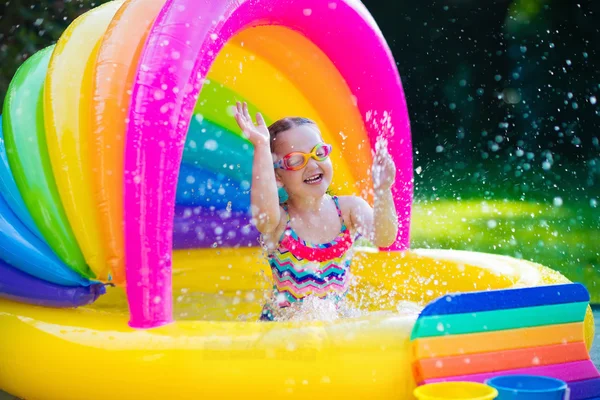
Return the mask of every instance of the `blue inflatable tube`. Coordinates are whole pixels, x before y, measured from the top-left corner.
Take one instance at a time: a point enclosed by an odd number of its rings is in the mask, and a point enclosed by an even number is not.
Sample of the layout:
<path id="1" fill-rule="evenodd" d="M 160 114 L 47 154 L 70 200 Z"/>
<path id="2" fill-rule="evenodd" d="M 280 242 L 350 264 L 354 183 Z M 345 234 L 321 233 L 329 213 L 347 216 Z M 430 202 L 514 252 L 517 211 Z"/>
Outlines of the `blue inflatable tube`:
<path id="1" fill-rule="evenodd" d="M 248 212 L 250 208 L 250 181 L 246 181 L 238 182 L 222 174 L 218 174 L 182 163 L 179 174 L 176 197 L 176 204 L 187 206 L 201 206 L 208 209 L 212 208 L 219 210 L 223 210 L 228 208 L 228 203 L 231 203 L 229 207 L 230 211 L 239 211 Z"/>
<path id="2" fill-rule="evenodd" d="M 54 253 L 46 243 L 42 241 L 27 228 L 13 212 L 0 193 L 0 259 L 21 271 L 45 281 L 64 286 L 87 286 L 93 283 L 66 266 Z"/>
<path id="3" fill-rule="evenodd" d="M 30 231 L 34 234 L 45 243 L 45 240 L 38 229 L 25 204 L 12 174 L 8 160 L 4 139 L 2 125 L 2 117 L 0 114 L 0 195 L 4 196 L 5 200 L 10 208 Z"/>
<path id="4" fill-rule="evenodd" d="M 190 123 L 183 154 L 183 162 L 216 174 L 222 174 L 237 182 L 250 181 L 252 168 L 254 149 L 252 144 L 238 135 L 218 125 L 206 120 L 200 120 L 194 116 Z"/>

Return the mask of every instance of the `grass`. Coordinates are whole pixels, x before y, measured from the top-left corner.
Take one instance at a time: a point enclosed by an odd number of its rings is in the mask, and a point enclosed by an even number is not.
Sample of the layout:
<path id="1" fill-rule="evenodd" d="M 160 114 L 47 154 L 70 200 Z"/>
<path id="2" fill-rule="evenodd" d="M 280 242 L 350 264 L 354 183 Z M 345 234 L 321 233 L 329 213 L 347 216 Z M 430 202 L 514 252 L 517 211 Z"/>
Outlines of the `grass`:
<path id="1" fill-rule="evenodd" d="M 419 160 L 415 160 L 415 189 L 411 233 L 411 248 L 441 248 L 476 251 L 506 255 L 539 263 L 563 273 L 568 279 L 584 283 L 590 292 L 593 303 L 600 304 L 600 287 L 597 283 L 600 277 L 600 236 L 600 159 L 577 163 L 557 162 L 552 168 L 544 170 L 539 161 L 534 162 L 517 157 L 484 161 L 472 159 L 461 161 L 456 155 L 445 159 L 426 158 L 423 169 Z M 533 164 L 530 169 L 524 170 L 524 160 Z"/>
<path id="2" fill-rule="evenodd" d="M 507 255 L 536 262 L 557 270 L 571 280 L 584 283 L 590 292 L 594 303 L 600 303 L 600 286 L 595 285 L 599 278 L 600 256 L 600 231 L 598 227 L 598 210 L 591 207 L 572 207 L 546 205 L 535 202 L 500 200 L 480 200 L 472 199 L 464 200 L 441 199 L 432 201 L 416 201 L 413 210 L 411 233 L 411 248 L 439 248 L 477 251 Z"/>

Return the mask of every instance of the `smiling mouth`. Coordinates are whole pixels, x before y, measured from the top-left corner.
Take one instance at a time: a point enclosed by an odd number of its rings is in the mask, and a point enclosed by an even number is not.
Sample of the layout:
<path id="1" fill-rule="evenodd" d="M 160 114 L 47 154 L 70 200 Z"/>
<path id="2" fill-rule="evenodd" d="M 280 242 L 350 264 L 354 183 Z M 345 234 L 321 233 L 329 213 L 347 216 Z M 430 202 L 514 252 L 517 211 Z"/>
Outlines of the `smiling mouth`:
<path id="1" fill-rule="evenodd" d="M 323 179 L 323 174 L 316 174 L 318 175 L 314 175 L 304 180 L 304 183 L 309 184 L 316 184 L 320 183 Z"/>

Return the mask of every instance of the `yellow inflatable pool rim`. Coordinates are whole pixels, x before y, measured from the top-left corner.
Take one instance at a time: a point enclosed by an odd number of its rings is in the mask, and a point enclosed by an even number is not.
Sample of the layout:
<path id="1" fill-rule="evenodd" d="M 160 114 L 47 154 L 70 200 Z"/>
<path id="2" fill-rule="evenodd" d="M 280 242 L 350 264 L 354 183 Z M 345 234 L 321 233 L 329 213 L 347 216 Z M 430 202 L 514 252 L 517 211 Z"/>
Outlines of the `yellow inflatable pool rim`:
<path id="1" fill-rule="evenodd" d="M 269 283 L 261 275 L 269 270 L 261 254 L 254 250 L 229 250 L 217 255 L 208 249 L 175 254 L 174 295 L 180 299 L 180 318 L 185 319 L 190 307 L 183 298 L 188 296 L 197 301 L 191 313 L 205 320 L 183 320 L 151 330 L 136 330 L 127 326 L 128 315 L 124 294 L 116 287 L 92 305 L 74 310 L 49 309 L 0 300 L 0 352 L 1 356 L 0 388 L 26 399 L 146 399 L 246 398 L 396 398 L 410 399 L 415 384 L 411 368 L 410 334 L 417 316 L 414 309 L 402 309 L 405 299 L 424 303 L 451 292 L 534 286 L 568 282 L 562 275 L 540 265 L 503 256 L 458 251 L 418 250 L 395 253 L 366 251 L 358 256 L 358 283 L 350 297 L 370 310 L 366 315 L 344 320 L 260 323 L 256 321 Z M 593 319 L 589 311 L 585 321 L 585 338 L 589 348 L 593 335 Z"/>

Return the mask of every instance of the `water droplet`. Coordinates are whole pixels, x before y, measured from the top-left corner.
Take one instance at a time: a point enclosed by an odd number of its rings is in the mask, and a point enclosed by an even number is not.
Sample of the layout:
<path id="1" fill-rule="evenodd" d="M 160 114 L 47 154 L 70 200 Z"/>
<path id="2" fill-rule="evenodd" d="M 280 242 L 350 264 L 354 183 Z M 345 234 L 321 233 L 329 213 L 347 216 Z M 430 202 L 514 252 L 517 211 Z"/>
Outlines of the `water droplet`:
<path id="1" fill-rule="evenodd" d="M 165 93 L 163 90 L 157 89 L 156 91 L 155 89 L 153 96 L 155 100 L 160 100 L 164 99 L 165 95 Z"/>
<path id="2" fill-rule="evenodd" d="M 555 207 L 559 207 L 563 205 L 563 200 L 562 198 L 557 196 L 553 200 L 553 204 Z"/>
<path id="3" fill-rule="evenodd" d="M 209 140 L 208 140 L 204 143 L 204 147 L 206 150 L 213 151 L 217 150 L 218 146 L 218 144 L 215 140 L 211 139 Z"/>
<path id="4" fill-rule="evenodd" d="M 310 16 L 312 13 L 312 9 L 307 8 L 303 10 L 303 15 L 306 16 Z"/>

